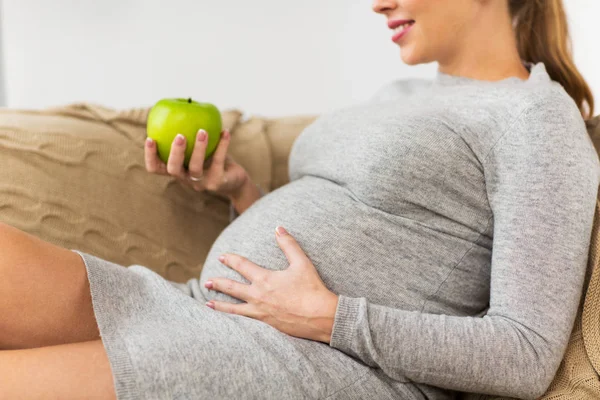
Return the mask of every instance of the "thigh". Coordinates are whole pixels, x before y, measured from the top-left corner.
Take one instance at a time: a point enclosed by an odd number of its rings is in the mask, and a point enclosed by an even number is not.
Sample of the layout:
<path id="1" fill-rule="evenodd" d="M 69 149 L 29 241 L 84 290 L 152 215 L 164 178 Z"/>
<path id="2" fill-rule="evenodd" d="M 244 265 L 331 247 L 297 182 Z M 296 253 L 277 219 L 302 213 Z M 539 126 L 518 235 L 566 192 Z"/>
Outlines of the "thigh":
<path id="1" fill-rule="evenodd" d="M 0 399 L 37 399 L 41 400 L 50 399 L 56 399 L 67 400 L 72 399 L 109 400 L 116 399 L 112 375 L 109 362 L 103 346 L 100 340 L 29 349 L 0 351 Z"/>
<path id="2" fill-rule="evenodd" d="M 84 262 L 77 253 L 42 240 L 32 235 L 6 224 L 0 223 L 0 328 L 0 349 L 23 349 L 94 340 L 100 337 L 92 306 L 87 273 Z"/>

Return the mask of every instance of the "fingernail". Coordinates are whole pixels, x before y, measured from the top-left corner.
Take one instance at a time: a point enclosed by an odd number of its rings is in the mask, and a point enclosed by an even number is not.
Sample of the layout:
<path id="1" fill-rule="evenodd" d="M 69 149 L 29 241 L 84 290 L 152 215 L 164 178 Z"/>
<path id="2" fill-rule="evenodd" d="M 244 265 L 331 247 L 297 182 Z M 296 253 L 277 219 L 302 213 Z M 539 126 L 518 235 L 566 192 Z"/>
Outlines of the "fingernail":
<path id="1" fill-rule="evenodd" d="M 230 134 L 228 130 L 224 130 L 222 134 L 222 136 L 224 139 L 228 139 L 230 136 Z"/>
<path id="2" fill-rule="evenodd" d="M 211 308 L 214 309 L 214 303 L 211 301 L 209 301 L 204 304 Z"/>
<path id="3" fill-rule="evenodd" d="M 276 226 L 276 234 L 281 235 L 287 235 L 288 233 L 282 226 L 278 226 L 277 228 Z"/>
<path id="4" fill-rule="evenodd" d="M 225 257 L 224 255 L 220 255 L 218 258 L 218 259 L 220 262 L 224 262 L 225 261 Z"/>
<path id="5" fill-rule="evenodd" d="M 184 143 L 185 139 L 185 137 L 181 134 L 177 134 L 176 138 L 175 140 L 176 144 L 180 145 Z"/>
<path id="6" fill-rule="evenodd" d="M 146 140 L 146 144 L 149 148 L 150 147 L 153 145 L 153 141 L 152 139 L 148 137 Z"/>
<path id="7" fill-rule="evenodd" d="M 210 281 L 206 281 L 205 283 L 205 287 L 209 289 L 212 289 L 213 287 L 213 282 L 209 280 Z"/>
<path id="8" fill-rule="evenodd" d="M 197 141 L 204 141 L 206 137 L 206 132 L 204 130 L 200 130 L 198 133 L 197 137 Z"/>

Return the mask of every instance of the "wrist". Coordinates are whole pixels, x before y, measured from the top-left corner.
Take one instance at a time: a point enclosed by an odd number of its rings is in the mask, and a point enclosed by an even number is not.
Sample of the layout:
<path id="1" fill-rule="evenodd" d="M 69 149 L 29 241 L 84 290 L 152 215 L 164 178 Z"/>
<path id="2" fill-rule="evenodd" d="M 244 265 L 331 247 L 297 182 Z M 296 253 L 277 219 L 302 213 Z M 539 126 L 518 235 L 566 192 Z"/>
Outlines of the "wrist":
<path id="1" fill-rule="evenodd" d="M 228 197 L 237 213 L 241 214 L 248 208 L 257 200 L 262 196 L 261 190 L 251 179 L 247 174 L 243 184 L 233 193 Z"/>
<path id="2" fill-rule="evenodd" d="M 332 292 L 329 293 L 324 302 L 323 309 L 323 313 L 315 320 L 315 324 L 319 333 L 317 340 L 328 344 L 330 343 L 338 302 L 340 297 Z"/>
<path id="3" fill-rule="evenodd" d="M 251 179 L 247 173 L 244 176 L 242 183 L 237 189 L 231 192 L 228 196 L 228 197 L 231 202 L 235 202 L 239 200 L 243 195 L 244 193 L 248 191 L 249 187 L 252 183 Z"/>

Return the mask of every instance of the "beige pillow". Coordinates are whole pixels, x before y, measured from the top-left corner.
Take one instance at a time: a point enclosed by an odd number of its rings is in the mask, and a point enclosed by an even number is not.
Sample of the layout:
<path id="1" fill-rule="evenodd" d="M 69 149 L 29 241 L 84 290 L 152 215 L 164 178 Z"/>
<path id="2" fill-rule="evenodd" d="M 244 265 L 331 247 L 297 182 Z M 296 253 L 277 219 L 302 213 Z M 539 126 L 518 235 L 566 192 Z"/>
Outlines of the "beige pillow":
<path id="1" fill-rule="evenodd" d="M 246 168 L 255 183 L 259 184 L 265 191 L 272 191 L 283 185 L 289 181 L 288 170 L 288 164 L 289 154 L 294 141 L 305 128 L 315 120 L 316 116 L 293 116 L 270 119 L 255 117 L 238 125 L 236 129 L 236 142 L 232 141 L 230 148 L 230 153 L 234 159 Z"/>
<path id="2" fill-rule="evenodd" d="M 258 184 L 264 191 L 270 191 L 272 171 L 272 162 L 271 147 L 265 135 L 265 120 L 258 118 L 253 118 L 245 122 L 240 123 L 236 128 L 228 152 L 236 162 L 243 166 L 248 172 L 254 183 Z"/>
<path id="3" fill-rule="evenodd" d="M 272 157 L 272 185 L 269 190 L 274 190 L 289 182 L 288 160 L 290 151 L 293 144 L 296 139 L 308 125 L 310 125 L 318 117 L 314 116 L 292 116 L 266 120 L 265 125 L 265 132 L 268 140 L 271 145 Z"/>

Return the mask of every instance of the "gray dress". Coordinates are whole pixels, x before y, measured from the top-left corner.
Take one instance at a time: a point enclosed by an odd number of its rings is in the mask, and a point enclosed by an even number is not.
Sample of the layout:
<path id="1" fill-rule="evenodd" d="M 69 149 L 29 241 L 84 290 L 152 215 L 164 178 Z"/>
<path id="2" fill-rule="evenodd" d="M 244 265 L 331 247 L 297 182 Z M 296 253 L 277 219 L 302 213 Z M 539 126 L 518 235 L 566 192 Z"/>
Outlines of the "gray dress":
<path id="1" fill-rule="evenodd" d="M 513 77 L 499 82 L 485 82 L 439 74 L 433 81 L 402 80 L 387 85 L 370 101 L 322 115 L 297 138 L 289 158 L 291 182 L 259 199 L 223 231 L 212 246 L 200 277 L 183 284 L 169 282 L 142 265 L 123 267 L 76 250 L 86 262 L 95 314 L 114 375 L 118 399 L 450 399 L 462 391 L 531 398 L 541 395 L 549 385 L 564 353 L 581 294 L 600 174 L 600 163 L 576 106 L 560 86 L 550 80 L 543 64 L 536 64 L 526 82 Z M 292 337 L 251 318 L 214 311 L 203 304 L 210 299 L 241 301 L 203 287 L 204 281 L 217 276 L 248 282 L 216 259 L 223 252 L 239 254 L 270 270 L 286 269 L 287 261 L 274 239 L 274 227 L 281 224 L 296 238 L 329 289 L 340 296 L 330 344 Z"/>

